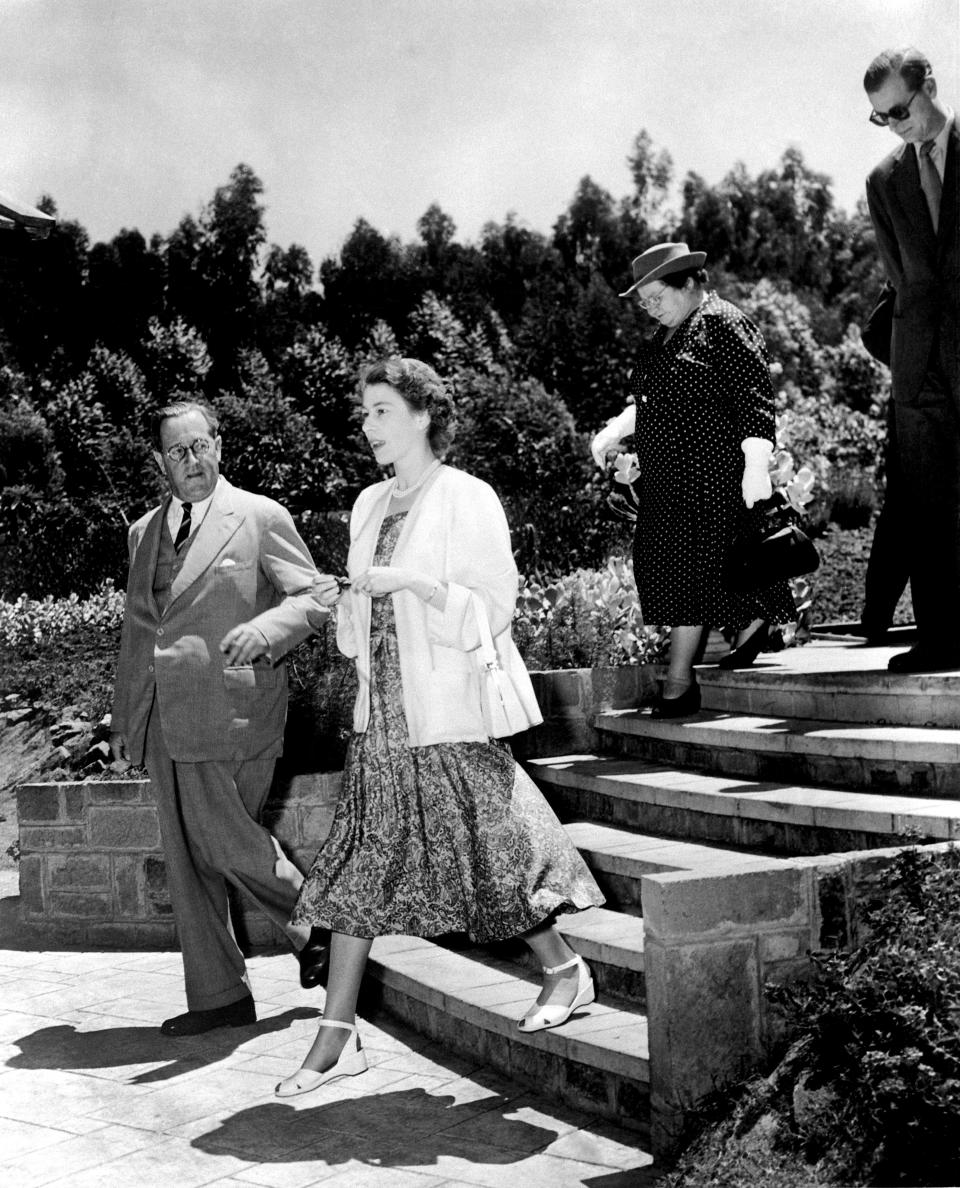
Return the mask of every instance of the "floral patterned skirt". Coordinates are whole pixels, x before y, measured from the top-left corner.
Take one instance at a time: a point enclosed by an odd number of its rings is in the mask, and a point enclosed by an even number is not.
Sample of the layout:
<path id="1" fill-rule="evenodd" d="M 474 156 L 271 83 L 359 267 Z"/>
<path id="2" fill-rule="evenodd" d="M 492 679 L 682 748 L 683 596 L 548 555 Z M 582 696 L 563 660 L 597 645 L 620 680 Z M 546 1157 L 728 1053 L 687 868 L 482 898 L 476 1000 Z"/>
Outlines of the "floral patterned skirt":
<path id="1" fill-rule="evenodd" d="M 466 931 L 477 943 L 505 939 L 544 923 L 554 912 L 580 910 L 603 903 L 603 897 L 590 872 L 537 787 L 502 743 L 459 742 L 410 748 L 403 709 L 397 641 L 391 620 L 372 639 L 371 713 L 367 732 L 353 735 L 348 748 L 342 789 L 331 830 L 303 885 L 291 920 L 365 938 L 388 933 L 427 936 Z"/>

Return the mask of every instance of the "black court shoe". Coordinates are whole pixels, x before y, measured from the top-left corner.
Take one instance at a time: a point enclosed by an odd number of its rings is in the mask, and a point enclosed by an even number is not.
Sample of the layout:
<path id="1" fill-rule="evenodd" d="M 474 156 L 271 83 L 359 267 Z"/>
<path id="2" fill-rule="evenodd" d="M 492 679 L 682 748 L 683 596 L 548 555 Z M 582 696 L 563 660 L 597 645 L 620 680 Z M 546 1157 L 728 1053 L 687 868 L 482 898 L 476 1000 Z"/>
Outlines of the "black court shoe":
<path id="1" fill-rule="evenodd" d="M 651 713 L 651 718 L 662 720 L 678 718 L 695 714 L 701 709 L 701 690 L 694 676 L 686 691 L 677 698 L 665 698 L 662 694 L 658 694 Z"/>
<path id="2" fill-rule="evenodd" d="M 728 670 L 750 667 L 755 661 L 761 651 L 770 650 L 777 650 L 771 640 L 768 623 L 764 622 L 752 632 L 743 643 L 733 649 L 718 661 L 718 668 Z"/>

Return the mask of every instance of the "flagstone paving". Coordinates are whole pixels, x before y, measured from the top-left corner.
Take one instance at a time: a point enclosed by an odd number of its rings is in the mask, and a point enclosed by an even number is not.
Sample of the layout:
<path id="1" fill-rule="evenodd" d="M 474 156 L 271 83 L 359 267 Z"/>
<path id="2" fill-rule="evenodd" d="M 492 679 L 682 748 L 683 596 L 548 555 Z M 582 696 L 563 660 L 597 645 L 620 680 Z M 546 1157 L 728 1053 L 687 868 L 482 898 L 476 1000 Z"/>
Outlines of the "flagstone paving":
<path id="1" fill-rule="evenodd" d="M 0 888 L 0 1183 L 15 1188 L 54 1184 L 78 1188 L 222 1185 L 303 1188 L 315 1184 L 360 1188 L 436 1188 L 457 1185 L 635 1188 L 654 1183 L 650 1156 L 638 1147 L 636 1135 L 549 1102 L 486 1068 L 452 1054 L 384 1016 L 360 1024 L 371 1067 L 363 1077 L 335 1083 L 301 1100 L 281 1101 L 273 1096 L 274 1083 L 297 1066 L 311 1039 L 323 992 L 301 990 L 295 961 L 287 954 L 257 955 L 248 962 L 260 1020 L 250 1027 L 217 1030 L 192 1039 L 167 1039 L 157 1032 L 160 1020 L 185 1009 L 178 953 L 31 949 L 16 928 L 16 875 L 3 873 Z"/>

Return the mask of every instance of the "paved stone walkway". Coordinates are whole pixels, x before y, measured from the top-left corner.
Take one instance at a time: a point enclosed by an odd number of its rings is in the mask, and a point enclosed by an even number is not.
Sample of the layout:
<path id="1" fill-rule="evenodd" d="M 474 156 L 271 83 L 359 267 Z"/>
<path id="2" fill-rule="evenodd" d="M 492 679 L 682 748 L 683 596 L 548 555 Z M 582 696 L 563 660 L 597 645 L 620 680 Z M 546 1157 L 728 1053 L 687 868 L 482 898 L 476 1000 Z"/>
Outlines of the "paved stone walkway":
<path id="1" fill-rule="evenodd" d="M 528 1089 L 444 1050 L 385 1018 L 360 1025 L 371 1068 L 365 1076 L 336 1083 L 293 1104 L 273 1098 L 274 1084 L 297 1066 L 311 1039 L 323 992 L 300 990 L 294 960 L 288 954 L 255 956 L 249 963 L 260 1020 L 252 1027 L 218 1030 L 193 1039 L 166 1039 L 157 1032 L 160 1020 L 185 1009 L 179 954 L 168 952 L 37 951 L 16 936 L 16 882 L 5 876 L 0 886 L 0 1183 L 11 1188 L 56 1184 L 77 1188 L 187 1188 L 205 1184 L 299 1188 L 319 1183 L 354 1188 L 435 1188 L 456 1185 L 637 1188 L 654 1182 L 649 1159 L 633 1134 L 544 1101 Z"/>

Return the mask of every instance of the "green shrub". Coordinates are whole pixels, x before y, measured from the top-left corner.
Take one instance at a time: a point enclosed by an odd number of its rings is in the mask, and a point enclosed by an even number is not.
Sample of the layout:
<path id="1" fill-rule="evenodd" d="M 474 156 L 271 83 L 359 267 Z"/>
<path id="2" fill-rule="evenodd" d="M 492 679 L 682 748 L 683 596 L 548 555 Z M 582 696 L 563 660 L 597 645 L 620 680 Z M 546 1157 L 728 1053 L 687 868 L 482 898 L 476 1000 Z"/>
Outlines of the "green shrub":
<path id="1" fill-rule="evenodd" d="M 528 668 L 537 670 L 646 663 L 655 661 L 661 656 L 669 633 L 643 624 L 630 561 L 613 557 L 604 568 L 598 570 L 580 569 L 563 577 L 547 581 L 531 578 L 522 581 L 513 627 L 515 640 Z"/>
<path id="2" fill-rule="evenodd" d="M 112 581 L 106 580 L 96 593 L 84 599 L 72 594 L 66 598 L 55 599 L 51 594 L 40 600 L 30 599 L 25 593 L 12 602 L 0 599 L 0 644 L 13 648 L 26 644 L 48 643 L 57 638 L 82 630 L 114 632 L 122 622 L 125 594 L 115 589 Z"/>

